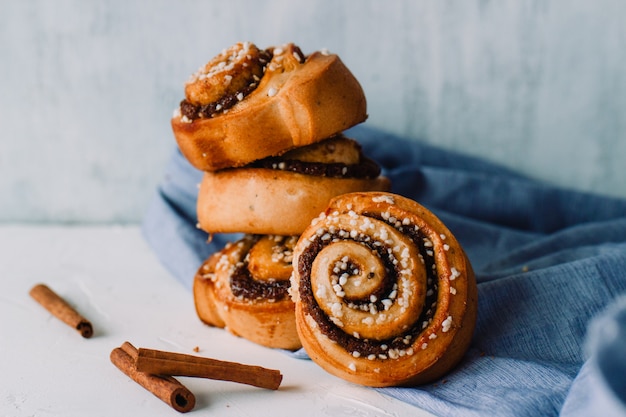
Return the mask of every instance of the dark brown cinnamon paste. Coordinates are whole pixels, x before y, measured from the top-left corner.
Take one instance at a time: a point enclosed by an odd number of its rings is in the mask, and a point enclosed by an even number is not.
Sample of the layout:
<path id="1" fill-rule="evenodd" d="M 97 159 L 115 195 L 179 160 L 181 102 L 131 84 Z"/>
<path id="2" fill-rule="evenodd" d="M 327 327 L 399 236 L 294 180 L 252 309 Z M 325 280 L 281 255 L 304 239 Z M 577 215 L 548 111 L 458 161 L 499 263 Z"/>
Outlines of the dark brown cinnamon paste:
<path id="1" fill-rule="evenodd" d="M 230 278 L 230 282 L 231 292 L 237 297 L 241 297 L 247 300 L 267 300 L 280 301 L 285 299 L 289 296 L 288 292 L 290 285 L 290 280 L 261 281 L 253 279 L 247 269 L 247 264 L 246 263 L 236 268 Z"/>
<path id="2" fill-rule="evenodd" d="M 200 118 L 208 118 L 212 117 L 216 114 L 233 107 L 240 100 L 238 97 L 244 98 L 245 97 L 255 90 L 258 84 L 252 83 L 233 94 L 227 94 L 216 101 L 205 105 L 197 105 L 190 103 L 187 99 L 182 100 L 180 104 L 181 114 L 191 120 L 194 120 Z"/>
<path id="3" fill-rule="evenodd" d="M 256 162 L 250 165 L 250 167 L 258 168 L 275 169 L 308 175 L 337 178 L 351 178 L 372 179 L 378 177 L 381 172 L 380 166 L 372 160 L 362 156 L 360 164 L 353 164 L 310 162 L 306 162 L 295 160 L 285 160 L 278 157 L 269 157 Z"/>
<path id="4" fill-rule="evenodd" d="M 236 297 L 239 297 L 249 301 L 253 301 L 257 300 L 264 301 L 266 300 L 279 301 L 289 298 L 290 280 L 258 280 L 254 279 L 248 269 L 247 252 L 241 254 L 241 259 L 239 259 L 235 268 L 229 278 L 229 283 L 232 294 Z M 253 243 L 257 241 L 261 237 L 257 235 L 250 237 Z M 248 250 L 252 247 L 252 244 Z"/>

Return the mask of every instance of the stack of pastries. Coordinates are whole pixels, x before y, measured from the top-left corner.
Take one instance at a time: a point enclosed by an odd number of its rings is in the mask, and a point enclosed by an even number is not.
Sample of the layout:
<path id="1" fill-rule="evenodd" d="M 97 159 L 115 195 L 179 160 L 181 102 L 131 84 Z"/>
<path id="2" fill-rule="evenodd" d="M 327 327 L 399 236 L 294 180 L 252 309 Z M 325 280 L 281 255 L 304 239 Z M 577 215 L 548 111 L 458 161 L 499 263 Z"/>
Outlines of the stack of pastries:
<path id="1" fill-rule="evenodd" d="M 193 293 L 197 314 L 202 321 L 264 346 L 292 350 L 304 347 L 310 358 L 333 375 L 367 386 L 416 385 L 441 377 L 460 361 L 469 345 L 476 320 L 477 291 L 472 267 L 458 241 L 436 216 L 416 202 L 389 192 L 390 184 L 374 161 L 364 155 L 358 141 L 344 136 L 343 131 L 367 119 L 366 100 L 361 86 L 337 55 L 317 51 L 306 56 L 295 44 L 261 49 L 251 43 L 237 43 L 217 56 L 196 72 L 185 85 L 185 98 L 170 120 L 180 150 L 193 166 L 204 172 L 197 198 L 198 227 L 209 233 L 241 233 L 243 238 L 228 244 L 204 261 L 194 279 Z"/>
<path id="2" fill-rule="evenodd" d="M 194 280 L 194 299 L 199 318 L 209 325 L 226 328 L 233 333 L 264 346 L 294 350 L 302 347 L 295 326 L 295 306 L 289 295 L 292 251 L 298 237 L 334 196 L 355 191 L 388 190 L 390 181 L 381 175 L 379 166 L 364 155 L 357 141 L 344 136 L 341 132 L 367 119 L 366 100 L 361 86 L 337 55 L 321 52 L 306 55 L 294 44 L 262 49 L 251 43 L 237 43 L 214 58 L 192 75 L 185 87 L 185 97 L 170 121 L 180 150 L 192 165 L 204 172 L 199 188 L 197 202 L 198 227 L 210 234 L 221 233 L 242 233 L 243 237 L 209 257 L 200 268 Z"/>

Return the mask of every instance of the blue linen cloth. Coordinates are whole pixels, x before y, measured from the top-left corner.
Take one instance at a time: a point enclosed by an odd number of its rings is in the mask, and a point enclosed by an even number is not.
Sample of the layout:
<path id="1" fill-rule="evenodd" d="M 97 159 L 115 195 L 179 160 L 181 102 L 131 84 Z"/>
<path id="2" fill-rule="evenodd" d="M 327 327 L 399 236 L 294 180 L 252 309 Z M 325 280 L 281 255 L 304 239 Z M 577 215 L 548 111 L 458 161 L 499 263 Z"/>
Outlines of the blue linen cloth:
<path id="1" fill-rule="evenodd" d="M 360 142 L 366 155 L 377 161 L 392 181 L 392 191 L 413 199 L 427 207 L 443 221 L 462 244 L 476 272 L 479 293 L 478 322 L 471 346 L 460 365 L 439 381 L 420 387 L 379 389 L 384 393 L 440 416 L 626 416 L 626 295 L 626 267 L 626 200 L 566 190 L 538 182 L 486 161 L 402 138 L 361 125 L 346 132 Z M 196 228 L 195 203 L 200 174 L 176 150 L 142 225 L 144 236 L 166 268 L 189 289 L 198 267 L 207 256 L 239 235 L 215 235 L 210 243 L 205 233 Z"/>

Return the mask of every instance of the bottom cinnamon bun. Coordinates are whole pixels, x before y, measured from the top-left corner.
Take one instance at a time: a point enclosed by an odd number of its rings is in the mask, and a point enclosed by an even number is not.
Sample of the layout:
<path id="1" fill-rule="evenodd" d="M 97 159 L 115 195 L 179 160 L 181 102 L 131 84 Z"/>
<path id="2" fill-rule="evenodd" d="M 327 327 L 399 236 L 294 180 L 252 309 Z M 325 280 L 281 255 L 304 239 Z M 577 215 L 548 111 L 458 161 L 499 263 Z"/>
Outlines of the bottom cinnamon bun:
<path id="1" fill-rule="evenodd" d="M 208 325 L 227 329 L 234 334 L 263 346 L 293 350 L 300 348 L 301 344 L 295 326 L 294 304 L 289 295 L 290 278 L 292 270 L 292 249 L 298 237 L 292 236 L 246 235 L 237 242 L 227 244 L 223 249 L 210 256 L 199 269 L 194 279 L 193 292 L 196 311 L 200 319 Z"/>
<path id="2" fill-rule="evenodd" d="M 381 192 L 346 194 L 333 199 L 325 211 L 302 233 L 294 250 L 292 292 L 296 307 L 296 325 L 304 348 L 313 361 L 330 373 L 357 384 L 378 387 L 423 384 L 441 377 L 459 362 L 469 346 L 476 320 L 477 290 L 474 275 L 469 260 L 453 235 L 435 215 L 414 201 L 397 195 Z"/>

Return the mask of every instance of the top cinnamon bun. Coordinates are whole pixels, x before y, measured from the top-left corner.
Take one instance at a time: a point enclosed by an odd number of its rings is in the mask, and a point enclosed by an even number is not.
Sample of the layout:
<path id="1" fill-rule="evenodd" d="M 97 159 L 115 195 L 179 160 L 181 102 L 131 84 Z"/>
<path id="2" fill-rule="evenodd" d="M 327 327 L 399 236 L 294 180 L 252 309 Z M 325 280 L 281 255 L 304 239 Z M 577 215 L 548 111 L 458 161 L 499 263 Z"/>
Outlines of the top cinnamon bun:
<path id="1" fill-rule="evenodd" d="M 241 167 L 259 159 L 279 155 L 292 149 L 321 141 L 364 121 L 367 117 L 365 96 L 360 84 L 337 55 L 320 52 L 304 55 L 295 44 L 262 50 L 249 43 L 239 43 L 221 53 L 191 77 L 185 88 L 185 98 L 174 112 L 171 123 L 179 148 L 192 165 L 203 171 L 214 171 L 231 167 Z"/>

